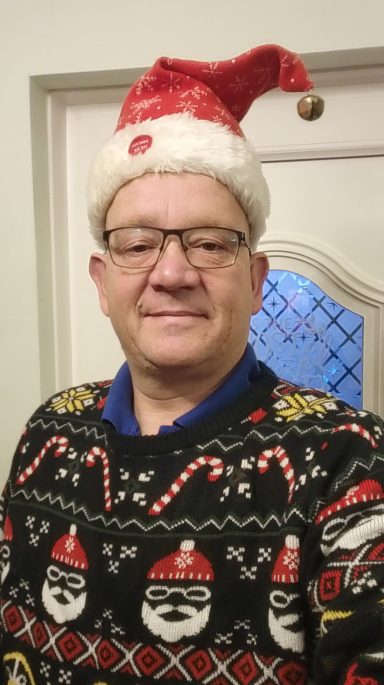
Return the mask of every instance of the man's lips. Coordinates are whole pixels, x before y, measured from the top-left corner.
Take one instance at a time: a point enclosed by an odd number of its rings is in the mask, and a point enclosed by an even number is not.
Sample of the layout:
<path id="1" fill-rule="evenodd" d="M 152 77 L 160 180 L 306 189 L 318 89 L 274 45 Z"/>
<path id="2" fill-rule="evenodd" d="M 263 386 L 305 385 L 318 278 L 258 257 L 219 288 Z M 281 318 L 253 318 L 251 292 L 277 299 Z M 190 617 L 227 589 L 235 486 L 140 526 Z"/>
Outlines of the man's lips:
<path id="1" fill-rule="evenodd" d="M 201 312 L 192 311 L 186 310 L 162 310 L 160 311 L 149 312 L 143 315 L 149 317 L 204 317 L 205 315 Z"/>

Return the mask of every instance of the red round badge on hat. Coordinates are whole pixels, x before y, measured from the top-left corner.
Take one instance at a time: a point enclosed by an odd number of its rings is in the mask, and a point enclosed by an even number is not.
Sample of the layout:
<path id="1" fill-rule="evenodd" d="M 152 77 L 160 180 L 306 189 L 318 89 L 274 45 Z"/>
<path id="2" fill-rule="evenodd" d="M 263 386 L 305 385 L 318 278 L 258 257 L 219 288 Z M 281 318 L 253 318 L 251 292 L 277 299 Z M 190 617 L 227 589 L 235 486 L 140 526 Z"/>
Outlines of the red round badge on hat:
<path id="1" fill-rule="evenodd" d="M 128 153 L 132 155 L 144 154 L 151 146 L 153 141 L 152 136 L 148 135 L 139 135 L 134 138 L 131 142 L 128 149 Z"/>

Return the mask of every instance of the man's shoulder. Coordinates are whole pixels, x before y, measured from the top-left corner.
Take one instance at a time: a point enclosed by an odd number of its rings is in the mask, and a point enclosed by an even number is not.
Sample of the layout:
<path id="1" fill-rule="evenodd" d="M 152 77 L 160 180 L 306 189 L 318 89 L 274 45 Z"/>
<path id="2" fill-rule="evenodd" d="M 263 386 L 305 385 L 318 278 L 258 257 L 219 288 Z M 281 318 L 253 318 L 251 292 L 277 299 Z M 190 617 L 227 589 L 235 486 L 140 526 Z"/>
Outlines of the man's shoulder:
<path id="1" fill-rule="evenodd" d="M 47 415 L 59 417 L 79 417 L 83 416 L 92 417 L 96 419 L 100 418 L 113 380 L 105 380 L 86 383 L 70 387 L 55 393 L 48 398 L 37 410 L 34 415 Z"/>
<path id="2" fill-rule="evenodd" d="M 103 410 L 112 380 L 86 383 L 69 387 L 53 394 L 31 414 L 25 425 L 16 448 L 11 474 L 11 480 L 20 468 L 20 463 L 29 458 L 37 449 L 41 457 L 49 447 L 58 444 L 56 456 L 62 452 L 62 445 L 68 443 L 68 434 L 80 433 L 85 429 L 85 435 L 89 426 L 99 426 L 98 432 L 105 430 L 101 423 Z M 40 447 L 46 440 L 42 452 Z M 37 466 L 33 466 L 31 474 Z"/>
<path id="3" fill-rule="evenodd" d="M 349 424 L 357 429 L 357 425 L 368 423 L 383 425 L 382 419 L 372 411 L 363 410 L 352 406 L 339 397 L 333 395 L 323 390 L 293 384 L 283 380 L 279 380 L 273 392 L 273 409 L 276 414 L 277 421 L 284 423 L 290 423 L 302 420 L 306 422 L 322 423 Z"/>

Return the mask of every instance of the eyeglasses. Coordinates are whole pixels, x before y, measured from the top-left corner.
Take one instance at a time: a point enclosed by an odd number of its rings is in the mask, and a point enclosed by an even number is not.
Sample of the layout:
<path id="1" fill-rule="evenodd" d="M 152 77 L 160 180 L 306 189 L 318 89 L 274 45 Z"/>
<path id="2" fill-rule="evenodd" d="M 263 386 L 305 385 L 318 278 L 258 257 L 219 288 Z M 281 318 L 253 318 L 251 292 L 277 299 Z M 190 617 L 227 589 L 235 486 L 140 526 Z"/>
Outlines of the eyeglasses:
<path id="1" fill-rule="evenodd" d="M 135 226 L 131 227 L 121 227 L 103 232 L 103 239 L 114 264 L 120 267 L 134 269 L 149 268 L 155 266 L 163 252 L 166 240 L 171 235 L 176 235 L 179 239 L 188 261 L 194 267 L 206 269 L 224 268 L 233 265 L 237 258 L 242 242 L 250 252 L 250 249 L 246 242 L 246 237 L 244 232 L 222 227 L 207 227 L 191 228 L 180 230 L 168 230 L 149 227 Z"/>
<path id="2" fill-rule="evenodd" d="M 75 589 L 82 589 L 85 585 L 85 580 L 82 576 L 75 573 L 67 573 L 58 569 L 56 566 L 52 565 L 47 568 L 47 575 L 48 579 L 52 582 L 58 582 L 62 577 L 66 579 L 67 585 Z"/>
<path id="3" fill-rule="evenodd" d="M 211 595 L 211 591 L 204 586 L 194 586 L 186 588 L 180 587 L 172 588 L 165 586 L 155 586 L 157 585 L 148 587 L 145 593 L 147 598 L 155 601 L 164 600 L 176 592 L 183 595 L 188 600 L 196 602 L 204 602 L 210 599 Z"/>

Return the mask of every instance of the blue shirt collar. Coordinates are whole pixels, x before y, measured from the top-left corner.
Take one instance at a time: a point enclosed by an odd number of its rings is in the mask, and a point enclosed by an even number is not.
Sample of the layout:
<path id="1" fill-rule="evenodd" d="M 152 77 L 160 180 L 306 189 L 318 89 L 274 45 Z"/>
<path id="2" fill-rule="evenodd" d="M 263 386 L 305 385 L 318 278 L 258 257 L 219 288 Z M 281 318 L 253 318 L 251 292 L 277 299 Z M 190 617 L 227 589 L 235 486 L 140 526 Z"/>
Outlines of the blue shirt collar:
<path id="1" fill-rule="evenodd" d="M 260 368 L 253 347 L 248 343 L 243 356 L 220 386 L 210 395 L 190 411 L 174 420 L 173 424 L 169 426 L 160 426 L 159 434 L 170 432 L 187 427 L 212 414 L 217 412 L 235 401 L 238 396 L 247 390 L 260 374 Z M 133 393 L 131 376 L 127 363 L 124 363 L 118 372 L 111 386 L 101 419 L 110 423 L 120 433 L 133 436 L 140 436 L 140 428 L 133 411 L 132 400 Z"/>

